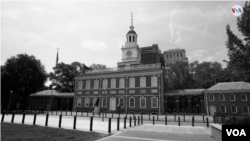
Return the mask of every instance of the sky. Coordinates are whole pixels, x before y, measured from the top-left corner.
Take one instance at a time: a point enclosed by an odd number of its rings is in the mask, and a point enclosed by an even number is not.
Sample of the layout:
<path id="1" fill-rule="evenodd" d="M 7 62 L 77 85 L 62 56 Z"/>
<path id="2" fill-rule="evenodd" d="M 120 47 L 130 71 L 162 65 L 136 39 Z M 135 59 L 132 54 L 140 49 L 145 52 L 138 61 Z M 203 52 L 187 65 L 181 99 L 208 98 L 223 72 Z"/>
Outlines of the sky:
<path id="1" fill-rule="evenodd" d="M 18 54 L 25 53 L 34 56 L 41 61 L 48 73 L 53 71 L 56 61 L 57 48 L 59 48 L 59 62 L 63 62 L 69 64 L 75 61 L 86 64 L 88 66 L 94 63 L 100 64 L 104 64 L 108 67 L 112 68 L 117 66 L 117 62 L 122 60 L 122 55 L 121 46 L 126 42 L 126 34 L 129 30 L 131 23 L 131 11 L 133 14 L 133 19 L 134 29 L 138 36 L 138 42 L 139 47 L 151 46 L 153 44 L 157 44 L 162 52 L 170 49 L 179 48 L 185 49 L 190 62 L 197 60 L 198 62 L 207 61 L 216 61 L 222 63 L 223 67 L 227 66 L 222 60 L 228 60 L 225 42 L 227 42 L 226 25 L 229 24 L 233 32 L 242 39 L 242 34 L 237 30 L 236 17 L 231 12 L 232 6 L 237 5 L 244 6 L 244 1 L 229 2 L 219 1 L 200 2 L 198 1 L 193 2 L 189 1 L 185 2 L 177 1 L 160 1 L 156 2 L 152 1 L 93 1 L 1 1 L 1 65 L 4 65 L 7 59 Z"/>

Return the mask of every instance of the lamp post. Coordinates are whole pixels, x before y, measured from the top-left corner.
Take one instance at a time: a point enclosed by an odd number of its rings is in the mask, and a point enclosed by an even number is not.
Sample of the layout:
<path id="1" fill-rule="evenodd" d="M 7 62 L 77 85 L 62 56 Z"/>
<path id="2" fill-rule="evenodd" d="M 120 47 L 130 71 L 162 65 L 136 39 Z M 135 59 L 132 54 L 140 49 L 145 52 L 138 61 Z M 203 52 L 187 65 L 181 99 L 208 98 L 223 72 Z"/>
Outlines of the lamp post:
<path id="1" fill-rule="evenodd" d="M 10 107 L 11 102 L 12 92 L 14 91 L 10 90 L 10 96 L 8 106 L 8 112 Z"/>

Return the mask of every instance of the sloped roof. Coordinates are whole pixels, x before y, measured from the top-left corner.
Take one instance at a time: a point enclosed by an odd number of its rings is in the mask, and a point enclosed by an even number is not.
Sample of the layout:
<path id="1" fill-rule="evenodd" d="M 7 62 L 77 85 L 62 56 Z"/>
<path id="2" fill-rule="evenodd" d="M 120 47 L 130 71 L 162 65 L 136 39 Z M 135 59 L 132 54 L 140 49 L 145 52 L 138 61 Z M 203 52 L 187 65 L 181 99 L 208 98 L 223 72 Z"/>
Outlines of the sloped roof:
<path id="1" fill-rule="evenodd" d="M 45 91 L 41 91 L 30 95 L 31 96 L 53 96 L 51 95 L 56 96 L 64 96 L 73 97 L 74 95 L 74 93 L 61 93 L 60 91 L 54 90 L 53 89 L 53 93 L 52 95 L 52 90 L 43 90 Z"/>
<path id="2" fill-rule="evenodd" d="M 230 90 L 234 91 L 241 90 L 245 90 L 250 91 L 250 83 L 242 82 L 225 82 L 221 83 L 218 83 L 215 85 L 207 89 L 206 92 L 219 91 L 230 91 Z"/>
<path id="3" fill-rule="evenodd" d="M 202 94 L 205 89 L 180 89 L 176 90 L 170 90 L 165 93 L 165 95 L 189 95 L 192 94 L 190 95 L 195 94 Z"/>

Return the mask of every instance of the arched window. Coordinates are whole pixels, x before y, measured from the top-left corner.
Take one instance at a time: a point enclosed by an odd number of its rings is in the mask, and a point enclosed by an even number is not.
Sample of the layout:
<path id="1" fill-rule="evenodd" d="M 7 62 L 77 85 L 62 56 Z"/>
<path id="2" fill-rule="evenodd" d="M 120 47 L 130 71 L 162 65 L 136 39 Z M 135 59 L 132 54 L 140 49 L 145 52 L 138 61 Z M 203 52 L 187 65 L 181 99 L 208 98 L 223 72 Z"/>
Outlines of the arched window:
<path id="1" fill-rule="evenodd" d="M 188 112 L 188 101 L 187 97 L 183 96 L 182 95 L 179 99 L 179 104 L 180 112 Z"/>
<path id="2" fill-rule="evenodd" d="M 197 96 L 193 96 L 191 100 L 192 110 L 192 112 L 199 113 L 201 112 L 201 107 L 200 98 Z"/>

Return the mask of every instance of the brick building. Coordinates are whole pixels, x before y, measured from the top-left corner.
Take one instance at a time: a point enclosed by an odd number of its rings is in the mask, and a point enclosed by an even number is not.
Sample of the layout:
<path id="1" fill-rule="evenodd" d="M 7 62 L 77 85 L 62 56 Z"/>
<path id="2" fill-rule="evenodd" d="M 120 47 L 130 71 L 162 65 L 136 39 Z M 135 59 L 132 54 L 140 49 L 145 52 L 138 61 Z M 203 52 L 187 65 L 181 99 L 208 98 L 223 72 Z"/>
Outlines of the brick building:
<path id="1" fill-rule="evenodd" d="M 222 83 L 218 83 L 215 85 L 204 91 L 206 99 L 206 101 L 205 105 L 207 113 L 214 116 L 214 112 L 225 113 L 249 113 L 250 101 L 249 102 L 250 94 L 250 83 L 242 82 L 226 82 Z"/>
<path id="2" fill-rule="evenodd" d="M 100 107 L 100 111 L 123 112 L 128 112 L 126 113 L 135 112 L 151 112 L 160 113 L 164 112 L 163 97 L 163 74 L 162 67 L 160 51 L 157 45 L 153 45 L 149 47 L 140 48 L 137 42 L 137 34 L 134 30 L 133 22 L 131 22 L 130 30 L 126 35 L 126 41 L 125 45 L 121 47 L 122 53 L 122 61 L 117 63 L 117 68 L 106 69 L 102 70 L 88 70 L 82 75 L 75 78 L 76 82 L 75 93 L 74 106 L 76 110 L 87 111 L 93 111 L 96 103 Z"/>
<path id="3" fill-rule="evenodd" d="M 61 93 L 60 91 L 54 90 L 43 90 L 45 91 L 41 91 L 34 94 L 31 94 L 28 101 L 29 105 L 28 109 L 37 110 L 72 110 L 73 106 L 73 99 L 74 93 Z"/>

